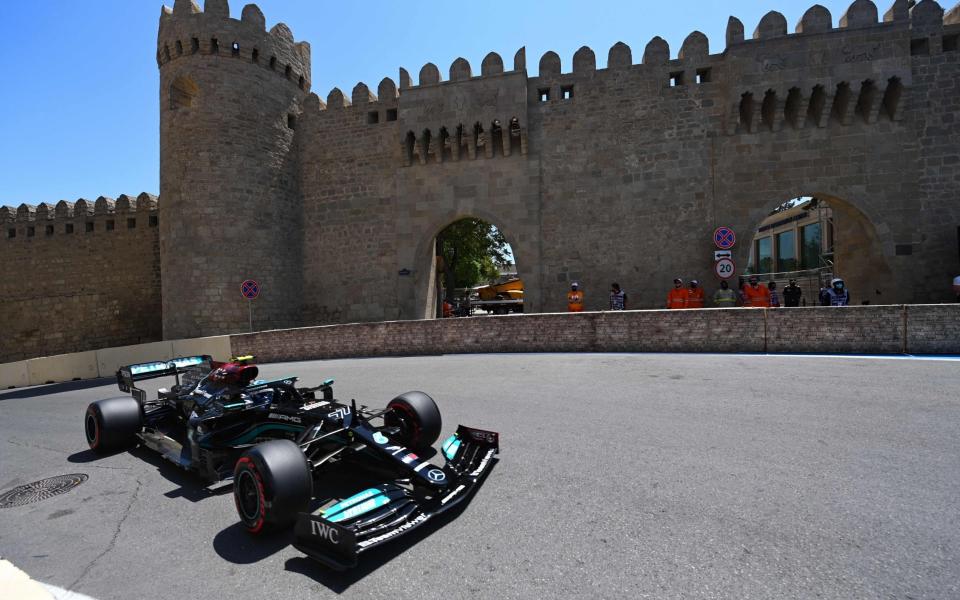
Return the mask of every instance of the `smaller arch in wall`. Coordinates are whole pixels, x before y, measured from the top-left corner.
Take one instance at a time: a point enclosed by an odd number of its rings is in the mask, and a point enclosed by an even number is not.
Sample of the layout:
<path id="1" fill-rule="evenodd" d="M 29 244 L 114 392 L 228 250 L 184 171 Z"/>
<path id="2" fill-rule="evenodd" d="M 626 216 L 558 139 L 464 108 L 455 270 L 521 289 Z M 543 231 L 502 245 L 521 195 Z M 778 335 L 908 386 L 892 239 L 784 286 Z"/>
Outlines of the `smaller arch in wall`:
<path id="1" fill-rule="evenodd" d="M 328 94 L 326 105 L 328 109 L 339 109 L 344 108 L 349 105 L 349 103 L 339 88 L 335 87 Z"/>
<path id="2" fill-rule="evenodd" d="M 92 216 L 94 212 L 93 204 L 85 199 L 81 198 L 74 204 L 74 215 L 78 217 L 83 216 Z"/>
<path id="3" fill-rule="evenodd" d="M 801 90 L 796 87 L 792 87 L 788 92 L 784 110 L 784 116 L 787 123 L 795 129 L 800 128 L 804 123 L 806 115 L 803 111 L 803 102 Z"/>
<path id="4" fill-rule="evenodd" d="M 188 76 L 179 76 L 171 84 L 169 92 L 169 109 L 174 110 L 192 107 L 195 100 L 199 92 L 199 88 L 195 82 Z"/>
<path id="5" fill-rule="evenodd" d="M 888 80 L 882 100 L 882 113 L 892 121 L 896 121 L 900 119 L 900 103 L 904 88 L 902 81 L 899 77 L 893 77 Z"/>
<path id="6" fill-rule="evenodd" d="M 830 120 L 837 123 L 846 124 L 852 93 L 848 82 L 842 82 L 837 85 L 835 92 L 833 104 L 831 110 Z"/>
<path id="7" fill-rule="evenodd" d="M 755 107 L 753 92 L 747 92 L 741 95 L 741 99 L 739 105 L 739 114 L 738 133 L 751 133 Z"/>
<path id="8" fill-rule="evenodd" d="M 812 89 L 806 115 L 807 124 L 813 126 L 819 127 L 823 122 L 823 118 L 827 100 L 826 95 L 826 91 L 823 85 L 818 84 Z"/>
<path id="9" fill-rule="evenodd" d="M 732 16 L 729 17 L 726 29 L 726 43 L 727 47 L 744 41 L 745 37 L 745 31 L 743 23 L 737 17 Z"/>
<path id="10" fill-rule="evenodd" d="M 867 79 L 861 83 L 860 90 L 854 110 L 855 114 L 865 123 L 871 123 L 874 118 L 874 111 L 879 93 L 876 85 L 873 80 Z"/>
<path id="11" fill-rule="evenodd" d="M 771 131 L 775 131 L 776 125 L 777 93 L 774 90 L 770 89 L 765 92 L 761 107 L 761 120 L 765 128 Z"/>
<path id="12" fill-rule="evenodd" d="M 396 85 L 392 79 L 388 77 L 384 77 L 381 81 L 378 87 L 377 95 L 380 100 L 395 100 L 398 96 Z"/>
<path id="13" fill-rule="evenodd" d="M 58 218 L 72 218 L 74 215 L 74 209 L 73 204 L 68 202 L 64 200 L 60 200 L 55 207 L 55 216 Z"/>
<path id="14" fill-rule="evenodd" d="M 351 94 L 352 104 L 355 105 L 366 104 L 372 102 L 376 102 L 377 98 L 371 93 L 367 85 L 360 81 L 353 89 Z"/>

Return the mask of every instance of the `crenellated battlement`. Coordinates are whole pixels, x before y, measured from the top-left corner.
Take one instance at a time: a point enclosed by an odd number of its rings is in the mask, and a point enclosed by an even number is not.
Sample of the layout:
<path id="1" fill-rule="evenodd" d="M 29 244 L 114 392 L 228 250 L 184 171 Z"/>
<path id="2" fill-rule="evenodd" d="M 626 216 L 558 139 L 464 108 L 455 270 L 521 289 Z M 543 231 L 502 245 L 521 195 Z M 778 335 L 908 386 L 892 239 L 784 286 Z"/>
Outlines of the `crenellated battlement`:
<path id="1" fill-rule="evenodd" d="M 253 3 L 243 7 L 240 20 L 230 18 L 228 0 L 206 0 L 203 11 L 194 0 L 176 0 L 173 9 L 163 5 L 161 12 L 157 48 L 157 61 L 159 67 L 191 57 L 218 57 L 230 60 L 241 60 L 262 67 L 295 84 L 305 91 L 309 91 L 311 83 L 311 65 L 310 46 L 307 42 L 296 42 L 289 27 L 283 23 L 277 23 L 268 32 L 263 12 Z"/>
<path id="2" fill-rule="evenodd" d="M 75 203 L 62 200 L 55 204 L 43 203 L 37 205 L 21 204 L 17 207 L 0 206 L 0 225 L 3 229 L 0 241 L 18 241 L 22 239 L 89 233 L 101 230 L 106 232 L 129 229 L 154 228 L 158 226 L 158 196 L 142 192 L 137 196 L 122 194 L 115 199 L 102 196 L 93 201 L 80 198 Z"/>

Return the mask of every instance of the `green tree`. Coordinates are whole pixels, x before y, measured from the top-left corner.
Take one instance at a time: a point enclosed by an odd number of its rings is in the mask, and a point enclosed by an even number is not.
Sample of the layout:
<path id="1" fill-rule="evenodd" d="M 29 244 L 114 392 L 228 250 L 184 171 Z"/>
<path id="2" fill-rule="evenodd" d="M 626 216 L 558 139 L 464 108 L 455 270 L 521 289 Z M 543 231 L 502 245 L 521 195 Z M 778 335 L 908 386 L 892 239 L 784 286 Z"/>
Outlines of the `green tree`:
<path id="1" fill-rule="evenodd" d="M 440 266 L 447 298 L 451 297 L 454 289 L 471 287 L 481 282 L 494 281 L 499 275 L 501 267 L 509 263 L 509 255 L 508 244 L 500 231 L 488 222 L 473 218 L 466 218 L 458 221 L 445 228 L 437 237 L 437 253 L 443 259 Z"/>

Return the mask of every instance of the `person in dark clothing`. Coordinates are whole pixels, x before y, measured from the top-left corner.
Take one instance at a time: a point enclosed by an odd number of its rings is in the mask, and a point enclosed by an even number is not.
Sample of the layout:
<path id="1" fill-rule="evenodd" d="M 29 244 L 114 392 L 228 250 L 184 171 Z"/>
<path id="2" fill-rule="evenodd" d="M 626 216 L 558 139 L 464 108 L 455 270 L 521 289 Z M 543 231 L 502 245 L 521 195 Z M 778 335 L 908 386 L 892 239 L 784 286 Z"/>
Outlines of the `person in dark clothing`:
<path id="1" fill-rule="evenodd" d="M 787 307 L 800 307 L 802 296 L 802 289 L 797 284 L 797 279 L 790 279 L 788 285 L 783 289 L 784 305 Z"/>

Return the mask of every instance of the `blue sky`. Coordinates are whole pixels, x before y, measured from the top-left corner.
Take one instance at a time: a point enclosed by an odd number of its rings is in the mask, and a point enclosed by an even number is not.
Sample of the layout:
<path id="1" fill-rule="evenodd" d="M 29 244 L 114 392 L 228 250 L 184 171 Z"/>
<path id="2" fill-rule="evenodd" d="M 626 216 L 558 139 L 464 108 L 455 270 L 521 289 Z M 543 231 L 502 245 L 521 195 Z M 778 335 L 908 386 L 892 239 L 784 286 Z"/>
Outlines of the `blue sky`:
<path id="1" fill-rule="evenodd" d="M 156 35 L 161 2 L 153 0 L 35 0 L 31 2 L 5 2 L 0 27 L 0 56 L 4 57 L 4 77 L 0 91 L 0 205 L 31 204 L 159 191 L 158 73 L 155 61 Z M 444 74 L 459 55 L 469 60 L 476 73 L 487 51 L 498 51 L 509 69 L 516 49 L 526 45 L 528 70 L 534 76 L 541 54 L 552 49 L 561 56 L 564 71 L 569 71 L 573 53 L 582 45 L 593 47 L 600 67 L 604 67 L 608 48 L 619 40 L 629 44 L 638 63 L 646 43 L 657 34 L 668 41 L 674 56 L 687 34 L 698 29 L 709 37 L 713 54 L 723 51 L 725 26 L 729 15 L 740 17 L 749 36 L 764 13 L 772 8 L 785 14 L 791 29 L 814 0 L 649 1 L 557 0 L 547 2 L 488 0 L 479 2 L 425 1 L 332 2 L 327 0 L 263 0 L 259 3 L 269 27 L 281 20 L 290 26 L 297 40 L 307 40 L 312 46 L 313 90 L 322 97 L 335 85 L 347 94 L 359 80 L 374 89 L 385 75 L 397 79 L 398 66 L 406 67 L 415 79 L 423 63 L 434 62 Z M 833 14 L 835 25 L 850 2 L 820 0 Z M 231 16 L 238 18 L 244 2 L 231 2 Z M 893 0 L 879 5 L 881 17 Z"/>

